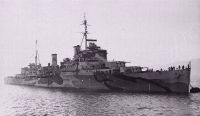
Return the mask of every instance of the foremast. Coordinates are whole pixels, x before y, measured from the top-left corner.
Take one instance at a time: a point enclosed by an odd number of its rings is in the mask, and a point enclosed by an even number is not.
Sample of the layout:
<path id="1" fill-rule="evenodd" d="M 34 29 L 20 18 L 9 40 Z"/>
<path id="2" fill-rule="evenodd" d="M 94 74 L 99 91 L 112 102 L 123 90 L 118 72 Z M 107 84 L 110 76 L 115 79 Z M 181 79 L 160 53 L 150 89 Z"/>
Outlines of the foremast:
<path id="1" fill-rule="evenodd" d="M 35 45 L 36 43 L 35 48 L 35 65 L 36 73 L 38 71 L 41 66 L 39 59 L 38 48 L 37 41 L 36 39 Z"/>
<path id="2" fill-rule="evenodd" d="M 87 44 L 88 42 L 96 42 L 97 40 L 96 39 L 88 39 L 87 36 L 89 34 L 87 29 L 89 25 L 88 24 L 86 19 L 86 17 L 84 13 L 84 20 L 82 25 L 84 25 L 83 39 L 85 40 L 85 50 L 87 50 L 88 47 L 87 47 Z M 81 45 L 82 45 L 82 42 L 81 42 Z M 83 40 L 82 40 L 83 41 Z"/>

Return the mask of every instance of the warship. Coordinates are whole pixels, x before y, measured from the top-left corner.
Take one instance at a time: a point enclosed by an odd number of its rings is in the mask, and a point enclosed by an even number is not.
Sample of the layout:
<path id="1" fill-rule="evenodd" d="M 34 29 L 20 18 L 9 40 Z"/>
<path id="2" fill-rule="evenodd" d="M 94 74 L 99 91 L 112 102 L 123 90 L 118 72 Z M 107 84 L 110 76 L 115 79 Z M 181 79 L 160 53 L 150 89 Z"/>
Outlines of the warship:
<path id="1" fill-rule="evenodd" d="M 52 63 L 46 66 L 42 66 L 38 61 L 37 40 L 36 43 L 36 50 L 35 63 L 30 63 L 27 67 L 21 68 L 21 73 L 14 76 L 9 76 L 4 79 L 5 83 L 9 84 L 22 85 L 34 86 L 38 87 L 59 88 L 63 88 L 69 90 L 73 89 L 80 90 L 92 90 L 97 91 L 101 90 L 105 91 L 140 92 L 157 92 L 186 93 L 190 93 L 190 65 L 175 68 L 170 66 L 168 70 L 154 70 L 147 67 L 135 66 L 126 66 L 127 62 L 123 61 L 111 61 L 107 60 L 107 50 L 103 49 L 95 43 L 98 41 L 95 39 L 88 39 L 88 24 L 85 15 L 83 23 L 84 28 L 83 37 L 80 45 L 74 46 L 74 55 L 72 59 L 68 58 L 64 58 L 62 62 L 58 66 L 57 59 L 57 54 L 52 54 Z M 85 43 L 84 48 L 82 48 L 82 43 Z"/>

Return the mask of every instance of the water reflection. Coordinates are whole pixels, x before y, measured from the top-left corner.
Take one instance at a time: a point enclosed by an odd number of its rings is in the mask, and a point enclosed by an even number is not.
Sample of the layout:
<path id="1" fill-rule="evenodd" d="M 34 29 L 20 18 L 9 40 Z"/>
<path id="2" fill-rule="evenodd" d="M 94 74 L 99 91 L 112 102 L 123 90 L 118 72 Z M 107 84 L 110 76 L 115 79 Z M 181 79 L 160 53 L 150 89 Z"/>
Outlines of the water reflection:
<path id="1" fill-rule="evenodd" d="M 195 115 L 200 114 L 200 94 L 181 95 L 173 94 L 168 95 L 164 94 L 156 94 L 122 93 L 118 93 L 114 92 L 112 93 L 100 92 L 72 91 L 57 89 L 37 88 L 33 87 L 19 86 L 5 85 L 0 87 L 1 94 L 0 105 L 0 115 L 69 115 L 73 116 L 78 115 L 85 115 L 89 116 L 100 115 L 114 115 L 112 116 L 121 115 Z"/>

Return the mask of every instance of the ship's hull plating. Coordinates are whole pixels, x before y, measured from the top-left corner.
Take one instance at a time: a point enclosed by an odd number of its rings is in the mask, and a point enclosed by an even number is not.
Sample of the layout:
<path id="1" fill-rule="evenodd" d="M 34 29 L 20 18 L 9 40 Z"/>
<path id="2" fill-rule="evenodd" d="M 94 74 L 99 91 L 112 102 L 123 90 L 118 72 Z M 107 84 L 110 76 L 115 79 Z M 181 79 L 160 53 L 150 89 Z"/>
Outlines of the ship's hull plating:
<path id="1" fill-rule="evenodd" d="M 30 80 L 20 79 L 10 78 L 5 79 L 5 82 L 9 84 L 26 85 L 36 86 L 41 87 L 60 88 L 72 89 L 78 89 L 83 90 L 81 89 L 94 90 L 98 90 L 119 91 L 140 92 L 168 92 L 187 93 L 189 92 L 190 74 L 190 70 L 186 69 L 184 70 L 165 71 L 151 72 L 135 73 L 113 74 L 109 74 L 109 72 L 105 73 L 106 72 L 78 72 L 80 73 L 74 72 L 62 72 L 59 76 L 51 78 L 45 77 L 47 78 L 41 78 Z"/>

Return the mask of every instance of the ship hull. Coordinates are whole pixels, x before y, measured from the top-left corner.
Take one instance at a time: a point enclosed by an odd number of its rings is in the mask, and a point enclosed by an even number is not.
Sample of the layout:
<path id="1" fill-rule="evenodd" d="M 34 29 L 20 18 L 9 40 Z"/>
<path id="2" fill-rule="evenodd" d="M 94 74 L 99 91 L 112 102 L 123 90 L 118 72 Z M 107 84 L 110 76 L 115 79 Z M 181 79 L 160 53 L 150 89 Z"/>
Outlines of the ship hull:
<path id="1" fill-rule="evenodd" d="M 59 75 L 59 76 L 51 78 L 48 77 L 44 78 L 40 78 L 33 80 L 24 81 L 17 79 L 12 80 L 12 79 L 8 80 L 7 78 L 6 83 L 10 84 L 25 85 L 29 85 L 39 87 L 59 88 L 83 90 L 92 90 L 99 91 L 97 90 L 112 91 L 116 91 L 137 92 L 150 92 L 148 93 L 157 92 L 179 93 L 189 93 L 190 74 L 190 70 L 188 69 L 184 69 L 186 70 L 163 71 L 153 72 L 131 73 L 121 73 L 111 74 L 108 72 L 78 72 L 80 73 L 74 72 L 64 72 Z"/>
<path id="2" fill-rule="evenodd" d="M 35 79 L 28 80 L 24 79 L 16 78 L 5 78 L 4 81 L 4 83 L 8 84 L 19 85 L 25 85 L 34 86 L 36 84 L 37 80 Z"/>

